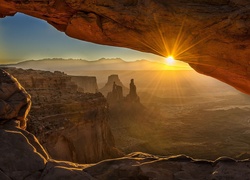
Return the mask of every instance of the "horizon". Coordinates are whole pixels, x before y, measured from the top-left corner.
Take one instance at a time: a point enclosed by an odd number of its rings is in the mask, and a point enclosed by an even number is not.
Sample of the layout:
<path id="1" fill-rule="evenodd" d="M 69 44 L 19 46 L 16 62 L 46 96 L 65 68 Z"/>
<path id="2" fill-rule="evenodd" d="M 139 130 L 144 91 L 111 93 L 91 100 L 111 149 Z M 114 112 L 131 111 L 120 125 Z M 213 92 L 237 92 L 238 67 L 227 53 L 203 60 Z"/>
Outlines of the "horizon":
<path id="1" fill-rule="evenodd" d="M 44 21 L 18 12 L 15 16 L 0 19 L 0 54 L 1 52 L 0 64 L 10 64 L 31 60 L 37 60 L 49 58 L 78 59 L 85 59 L 89 61 L 95 61 L 102 58 L 105 58 L 109 59 L 118 57 L 128 62 L 144 59 L 154 62 L 158 62 L 165 63 L 166 57 L 158 56 L 150 53 L 146 53 L 126 48 L 117 47 L 101 45 L 82 41 L 68 37 L 63 33 L 58 31 L 53 27 Z M 175 61 L 175 64 L 168 65 L 173 69 L 173 67 L 183 67 L 190 68 L 188 64 L 180 61 Z"/>
<path id="2" fill-rule="evenodd" d="M 194 71 L 191 67 L 187 66 L 175 66 L 174 63 L 169 65 L 163 62 L 157 62 L 145 59 L 141 59 L 132 61 L 127 61 L 121 58 L 103 58 L 105 57 L 95 60 L 78 59 L 68 58 L 46 58 L 35 60 L 34 59 L 23 61 L 13 63 L 3 64 L 5 66 L 11 66 L 23 68 L 27 69 L 28 68 L 39 70 L 45 70 L 56 69 L 60 71 L 68 71 L 64 69 L 71 69 L 71 71 L 76 70 L 76 71 L 82 69 L 86 71 L 87 71 L 89 67 L 89 70 L 126 70 L 124 71 L 133 70 L 143 70 L 149 71 L 152 70 L 160 70 L 158 71 L 165 70 L 169 70 L 173 71 L 186 70 Z M 61 64 L 54 64 L 53 61 L 56 63 L 56 62 L 61 61 Z M 63 64 L 63 62 L 67 63 L 71 61 L 70 65 L 67 64 Z M 52 64 L 48 64 L 49 61 Z"/>

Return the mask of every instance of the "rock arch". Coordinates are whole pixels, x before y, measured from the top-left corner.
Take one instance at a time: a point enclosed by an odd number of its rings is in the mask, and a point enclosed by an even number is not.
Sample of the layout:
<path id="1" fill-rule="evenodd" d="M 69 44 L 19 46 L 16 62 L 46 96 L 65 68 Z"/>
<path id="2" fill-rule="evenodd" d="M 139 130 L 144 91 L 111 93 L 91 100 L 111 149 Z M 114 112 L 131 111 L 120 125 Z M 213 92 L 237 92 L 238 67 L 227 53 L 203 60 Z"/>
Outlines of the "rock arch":
<path id="1" fill-rule="evenodd" d="M 119 1 L 113 0 L 48 0 L 0 0 L 0 16 L 3 17 L 13 15 L 17 12 L 24 13 L 45 20 L 57 29 L 66 33 L 68 36 L 82 40 L 101 44 L 124 47 L 146 52 L 157 54 L 162 56 L 173 55 L 178 59 L 188 63 L 198 72 L 211 76 L 229 84 L 243 92 L 250 94 L 250 63 L 249 59 L 250 55 L 250 2 L 247 0 L 242 0 L 238 1 L 234 0 L 192 0 L 188 1 L 176 0 L 147 0 L 143 1 L 135 0 L 123 0 Z"/>

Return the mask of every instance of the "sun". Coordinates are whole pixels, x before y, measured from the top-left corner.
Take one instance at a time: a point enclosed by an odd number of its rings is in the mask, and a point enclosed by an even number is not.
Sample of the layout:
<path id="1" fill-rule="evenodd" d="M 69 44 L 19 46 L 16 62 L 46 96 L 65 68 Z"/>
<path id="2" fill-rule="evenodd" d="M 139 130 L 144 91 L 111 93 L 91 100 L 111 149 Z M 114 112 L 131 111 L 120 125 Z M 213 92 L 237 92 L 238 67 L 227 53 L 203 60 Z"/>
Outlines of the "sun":
<path id="1" fill-rule="evenodd" d="M 167 65 L 174 65 L 175 64 L 175 60 L 173 56 L 167 56 L 169 57 L 165 58 L 165 61 Z"/>

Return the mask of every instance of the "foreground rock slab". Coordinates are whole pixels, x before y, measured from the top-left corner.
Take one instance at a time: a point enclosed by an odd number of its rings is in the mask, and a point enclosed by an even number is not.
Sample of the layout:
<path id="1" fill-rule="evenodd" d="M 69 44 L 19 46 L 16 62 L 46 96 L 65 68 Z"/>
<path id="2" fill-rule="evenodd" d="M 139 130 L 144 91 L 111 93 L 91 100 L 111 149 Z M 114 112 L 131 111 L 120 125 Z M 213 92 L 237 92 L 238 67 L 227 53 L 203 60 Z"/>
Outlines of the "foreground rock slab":
<path id="1" fill-rule="evenodd" d="M 95 164 L 78 164 L 69 162 L 57 161 L 49 158 L 49 156 L 34 135 L 21 128 L 20 123 L 20 119 L 15 116 L 13 118 L 5 119 L 0 125 L 0 180 L 45 180 L 64 179 L 87 180 L 98 179 L 102 180 L 117 179 L 155 179 L 159 180 L 172 179 L 209 179 L 213 180 L 230 179 L 250 179 L 250 160 L 241 161 L 237 161 L 233 159 L 224 157 L 214 161 L 196 160 L 184 155 L 181 155 L 173 157 L 159 157 L 152 155 L 138 152 L 130 154 L 124 157 L 120 158 L 105 160 Z M 9 85 L 16 84 L 12 87 L 19 87 L 16 92 L 27 95 L 26 91 L 21 86 L 12 76 L 2 70 L 1 85 Z M 24 111 L 26 115 L 29 111 L 29 106 L 25 106 Z M 13 106 L 15 111 L 19 112 L 19 106 Z M 3 101 L 6 99 L 4 95 L 1 99 Z M 3 105 L 0 110 L 4 109 Z M 27 96 L 27 99 L 21 98 L 27 100 L 29 96 Z M 8 83 L 4 83 L 8 80 Z"/>
<path id="2" fill-rule="evenodd" d="M 57 161 L 49 158 L 35 137 L 26 131 L 19 128 L 10 128 L 5 126 L 0 129 L 0 143 L 1 141 L 0 151 L 1 155 L 0 160 L 0 178 L 3 180 L 21 180 L 25 179 L 30 180 L 43 180 L 62 179 L 87 180 L 98 179 L 102 180 L 115 179 L 155 179 L 159 180 L 172 179 L 198 180 L 203 179 L 219 180 L 224 179 L 246 180 L 250 178 L 250 160 L 240 161 L 236 161 L 232 159 L 224 157 L 215 161 L 197 160 L 191 158 L 184 155 L 180 155 L 171 157 L 161 157 L 139 152 L 132 153 L 124 157 L 120 158 L 107 160 L 94 164 L 78 164 L 69 162 Z"/>

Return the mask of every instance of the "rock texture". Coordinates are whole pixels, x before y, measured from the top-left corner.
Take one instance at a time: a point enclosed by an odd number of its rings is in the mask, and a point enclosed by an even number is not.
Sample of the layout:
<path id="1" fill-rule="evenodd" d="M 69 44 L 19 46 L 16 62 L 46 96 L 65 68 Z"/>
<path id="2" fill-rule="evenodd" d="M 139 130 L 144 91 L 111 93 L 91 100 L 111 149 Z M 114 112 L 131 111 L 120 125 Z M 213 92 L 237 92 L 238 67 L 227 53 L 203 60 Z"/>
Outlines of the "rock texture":
<path id="1" fill-rule="evenodd" d="M 41 172 L 44 168 L 48 160 L 48 156 L 45 152 L 43 148 L 39 143 L 35 137 L 32 139 L 25 135 L 30 134 L 26 131 L 22 132 L 21 129 L 12 127 L 10 131 L 9 128 L 0 128 L 0 140 L 1 146 L 0 150 L 1 154 L 0 163 L 1 172 L 0 174 L 0 178 L 4 180 L 7 179 L 35 179 L 41 175 Z M 37 147 L 38 145 L 39 149 Z"/>
<path id="2" fill-rule="evenodd" d="M 98 89 L 96 77 L 86 76 L 71 76 L 71 81 L 78 85 L 78 91 L 86 93 L 97 93 L 98 91 Z"/>
<path id="3" fill-rule="evenodd" d="M 60 160 L 66 160 L 81 163 L 88 163 L 97 162 L 104 159 L 115 157 L 122 155 L 115 147 L 114 139 L 109 127 L 108 122 L 109 117 L 106 99 L 99 93 L 94 94 L 78 92 L 78 87 L 75 83 L 71 81 L 71 77 L 63 73 L 59 72 L 52 73 L 47 71 L 29 70 L 25 70 L 13 68 L 5 69 L 15 76 L 31 95 L 33 103 L 29 117 L 28 130 L 37 136 L 39 140 L 46 149 L 51 157 Z"/>
<path id="4" fill-rule="evenodd" d="M 112 89 L 107 95 L 107 100 L 111 106 L 120 106 L 122 102 L 123 103 L 136 103 L 140 104 L 140 99 L 138 95 L 137 94 L 136 87 L 134 83 L 134 79 L 131 79 L 130 85 L 129 92 L 126 96 L 125 98 L 123 95 L 123 87 L 124 87 L 119 79 L 117 75 L 112 75 L 107 79 L 109 79 L 107 83 L 103 89 L 102 90 L 102 91 L 106 89 L 108 90 L 110 87 L 111 81 L 114 80 L 113 84 L 113 88 Z M 117 82 L 121 85 L 117 85 L 116 83 Z M 126 87 L 125 91 L 127 89 Z"/>
<path id="5" fill-rule="evenodd" d="M 136 87 L 134 83 L 134 79 L 131 79 L 130 85 L 130 89 L 129 93 L 126 97 L 126 100 L 130 102 L 140 102 L 140 99 L 138 95 L 137 94 Z"/>
<path id="6" fill-rule="evenodd" d="M 246 93 L 250 93 L 249 73 L 250 37 L 250 4 L 248 0 L 214 0 L 210 1 L 206 0 L 192 0 L 188 1 L 178 0 L 147 0 L 143 1 L 133 0 L 121 0 L 123 1 L 110 0 L 106 1 L 102 0 L 67 0 L 63 1 L 51 0 L 36 0 L 32 1 L 22 0 L 0 0 L 0 16 L 3 17 L 20 12 L 45 20 L 59 30 L 64 32 L 70 37 L 101 44 L 126 47 L 141 51 L 148 52 L 164 56 L 172 55 L 177 59 L 187 62 L 198 72 L 214 77 L 229 84 Z"/>
<path id="7" fill-rule="evenodd" d="M 109 76 L 108 79 L 108 80 L 104 87 L 99 90 L 105 97 L 109 94 L 108 93 L 114 90 L 116 90 L 116 88 L 115 88 L 116 86 L 120 86 L 122 89 L 122 96 L 124 92 L 124 94 L 127 94 L 129 90 L 127 90 L 129 89 L 125 87 L 120 80 L 117 74 L 113 74 Z M 114 87 L 114 82 L 115 84 L 115 85 Z"/>
<path id="8" fill-rule="evenodd" d="M 196 160 L 186 156 L 182 155 L 171 157 L 159 157 L 152 155 L 138 152 L 130 154 L 122 158 L 107 160 L 94 164 L 78 164 L 50 159 L 40 153 L 34 145 L 34 141 L 30 141 L 24 133 L 18 128 L 13 129 L 10 131 L 2 127 L 0 130 L 0 140 L 3 145 L 0 148 L 1 155 L 0 162 L 0 178 L 3 180 L 21 180 L 25 179 L 32 180 L 72 179 L 77 180 L 98 179 L 102 180 L 115 179 L 155 179 L 159 180 L 172 179 L 198 180 L 202 179 L 215 180 L 227 179 L 238 180 L 248 180 L 250 171 L 250 160 L 238 161 L 225 157 L 215 160 L 217 161 Z M 35 142 L 39 145 L 37 141 Z"/>
<path id="9" fill-rule="evenodd" d="M 122 101 L 124 100 L 123 93 L 123 91 L 122 86 L 116 85 L 115 81 L 113 84 L 113 88 L 112 91 L 107 94 L 107 100 L 109 103 L 113 103 L 117 102 Z"/>
<path id="10" fill-rule="evenodd" d="M 21 127 L 24 129 L 26 128 L 26 123 L 27 119 L 26 118 L 30 108 L 31 104 L 30 96 L 19 83 L 16 79 L 3 70 L 0 69 L 0 122 L 4 122 L 3 123 L 12 119 L 19 121 Z"/>
<path id="11" fill-rule="evenodd" d="M 1 155 L 0 160 L 0 179 L 5 180 L 24 180 L 22 179 L 31 180 L 73 179 L 77 180 L 90 179 L 99 179 L 103 180 L 107 179 L 155 179 L 159 180 L 168 179 L 188 179 L 192 180 L 197 179 L 219 180 L 224 179 L 236 179 L 246 180 L 250 179 L 250 160 L 238 161 L 225 157 L 220 158 L 214 161 L 198 160 L 182 155 L 171 157 L 158 157 L 153 155 L 137 152 L 138 153 L 133 153 L 121 158 L 105 160 L 95 164 L 78 164 L 50 159 L 44 149 L 32 134 L 20 128 L 19 120 L 14 116 L 0 125 L 0 151 Z M 21 89 L 23 94 L 27 95 L 25 99 L 29 99 L 29 96 L 15 79 L 7 73 L 1 70 L 1 81 L 0 85 L 13 84 L 15 81 L 15 86 L 20 88 L 17 92 Z M 99 135 L 90 130 L 93 134 L 90 137 Z M 11 93 L 12 88 L 10 88 L 5 94 Z M 29 113 L 29 108 L 26 108 L 25 114 Z M 15 106 L 14 110 L 19 110 L 19 108 Z M 2 92 L 5 85 L 0 88 Z M 88 146 L 88 140 L 82 143 L 87 143 Z M 1 96 L 0 100 L 5 100 Z M 91 156 L 91 154 L 86 154 L 86 156 Z M 91 118 L 94 114 L 90 114 Z"/>

